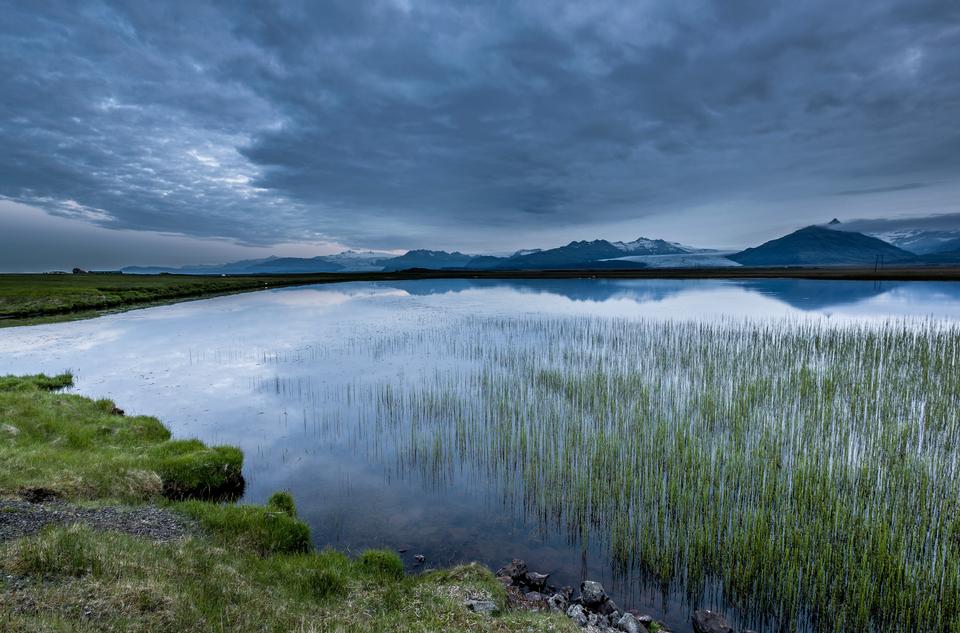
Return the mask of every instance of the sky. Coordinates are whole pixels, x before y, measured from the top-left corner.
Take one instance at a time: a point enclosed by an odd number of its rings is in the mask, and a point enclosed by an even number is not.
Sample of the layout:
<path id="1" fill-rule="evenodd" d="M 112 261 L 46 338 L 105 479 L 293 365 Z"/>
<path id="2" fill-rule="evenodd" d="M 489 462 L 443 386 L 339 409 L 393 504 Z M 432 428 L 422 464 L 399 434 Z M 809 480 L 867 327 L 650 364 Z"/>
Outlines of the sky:
<path id="1" fill-rule="evenodd" d="M 830 220 L 950 217 L 960 225 L 960 3 L 955 0 L 613 1 L 356 0 L 285 2 L 73 2 L 0 0 L 0 264 L 0 269 L 210 262 L 269 254 L 306 256 L 343 250 L 428 248 L 499 253 L 519 248 L 555 246 L 573 239 L 656 237 L 703 247 L 742 248 L 812 223 Z"/>

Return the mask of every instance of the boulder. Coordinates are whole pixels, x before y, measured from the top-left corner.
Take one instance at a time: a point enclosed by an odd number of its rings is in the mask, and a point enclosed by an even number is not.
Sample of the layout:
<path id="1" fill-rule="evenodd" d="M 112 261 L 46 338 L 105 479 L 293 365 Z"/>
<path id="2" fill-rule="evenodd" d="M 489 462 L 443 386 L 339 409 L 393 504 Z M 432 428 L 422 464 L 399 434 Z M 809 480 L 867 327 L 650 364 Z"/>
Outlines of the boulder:
<path id="1" fill-rule="evenodd" d="M 524 598 L 528 601 L 533 602 L 542 602 L 546 600 L 546 596 L 536 591 L 531 591 L 524 594 Z"/>
<path id="2" fill-rule="evenodd" d="M 733 633 L 733 629 L 720 614 L 707 610 L 696 610 L 691 619 L 695 633 Z"/>
<path id="3" fill-rule="evenodd" d="M 9 424 L 4 423 L 0 425 L 0 432 L 7 435 L 11 436 L 15 436 L 19 435 L 20 431 L 17 427 Z"/>
<path id="4" fill-rule="evenodd" d="M 562 593 L 558 593 L 551 596 L 547 599 L 547 605 L 552 612 L 561 613 L 566 612 L 568 605 L 568 601 Z"/>
<path id="5" fill-rule="evenodd" d="M 569 607 L 566 612 L 567 617 L 574 621 L 578 626 L 583 627 L 587 626 L 588 622 L 588 618 L 586 613 L 581 605 L 575 604 Z"/>
<path id="6" fill-rule="evenodd" d="M 511 563 L 500 569 L 496 572 L 496 576 L 503 577 L 509 577 L 514 582 L 519 584 L 526 581 L 528 570 L 527 564 L 522 559 L 513 559 Z"/>
<path id="7" fill-rule="evenodd" d="M 575 591 L 573 587 L 565 585 L 559 589 L 559 593 L 564 596 L 565 599 L 569 602 L 573 597 L 574 591 Z"/>
<path id="8" fill-rule="evenodd" d="M 542 591 L 549 576 L 549 574 L 543 574 L 529 571 L 525 574 L 524 581 L 530 588 L 538 591 Z"/>
<path id="9" fill-rule="evenodd" d="M 469 599 L 464 602 L 464 604 L 468 610 L 478 613 L 485 614 L 492 614 L 498 610 L 496 603 L 490 600 L 477 600 Z"/>
<path id="10" fill-rule="evenodd" d="M 598 582 L 588 580 L 581 583 L 580 591 L 581 591 L 580 601 L 587 608 L 592 610 L 604 603 L 607 599 L 607 596 L 602 585 Z"/>
<path id="11" fill-rule="evenodd" d="M 620 617 L 616 625 L 619 630 L 625 633 L 646 633 L 646 627 L 641 628 L 642 626 L 635 616 L 629 613 L 626 613 Z"/>
<path id="12" fill-rule="evenodd" d="M 620 611 L 618 607 L 612 599 L 608 598 L 596 608 L 596 612 L 600 614 L 609 616 L 615 614 L 619 616 Z"/>

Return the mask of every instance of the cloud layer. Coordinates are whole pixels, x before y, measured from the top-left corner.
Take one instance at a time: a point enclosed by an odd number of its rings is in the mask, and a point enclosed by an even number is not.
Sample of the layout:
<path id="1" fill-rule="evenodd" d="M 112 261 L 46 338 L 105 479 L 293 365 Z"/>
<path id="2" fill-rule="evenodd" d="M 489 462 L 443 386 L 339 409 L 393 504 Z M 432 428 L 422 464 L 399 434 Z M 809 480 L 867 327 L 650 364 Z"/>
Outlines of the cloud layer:
<path id="1" fill-rule="evenodd" d="M 808 0 L 788 2 L 556 2 L 504 3 L 435 1 L 191 2 L 1 3 L 0 45 L 0 196 L 107 227 L 221 237 L 252 245 L 327 240 L 368 247 L 481 247 L 577 233 L 590 238 L 589 227 L 674 227 L 670 238 L 704 242 L 718 235 L 697 235 L 698 220 L 722 212 L 729 226 L 720 239 L 735 240 L 765 221 L 771 227 L 849 213 L 863 217 L 887 194 L 905 202 L 902 212 L 938 212 L 956 194 L 960 175 L 960 6 L 955 0 L 880 0 L 865 4 Z"/>

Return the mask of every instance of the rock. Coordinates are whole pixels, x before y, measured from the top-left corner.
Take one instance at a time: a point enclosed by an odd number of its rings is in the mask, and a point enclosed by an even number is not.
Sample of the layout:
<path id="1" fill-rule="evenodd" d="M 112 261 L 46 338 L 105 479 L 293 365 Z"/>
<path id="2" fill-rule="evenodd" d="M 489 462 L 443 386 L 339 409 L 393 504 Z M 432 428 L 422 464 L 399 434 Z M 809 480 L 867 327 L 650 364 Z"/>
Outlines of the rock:
<path id="1" fill-rule="evenodd" d="M 570 586 L 564 586 L 559 589 L 559 592 L 566 600 L 568 602 L 572 599 L 574 592 L 574 588 Z"/>
<path id="2" fill-rule="evenodd" d="M 617 620 L 617 628 L 625 633 L 645 633 L 646 626 L 642 631 L 641 629 L 641 624 L 636 617 L 629 613 L 626 613 Z"/>
<path id="3" fill-rule="evenodd" d="M 620 611 L 618 607 L 612 599 L 608 598 L 596 608 L 597 613 L 608 616 L 615 614 L 619 616 Z"/>
<path id="4" fill-rule="evenodd" d="M 110 414 L 112 415 L 119 416 L 123 416 L 125 415 L 125 411 L 115 405 L 111 408 Z"/>
<path id="5" fill-rule="evenodd" d="M 500 569 L 496 573 L 497 576 L 504 577 L 508 577 L 516 583 L 520 583 L 525 581 L 528 570 L 527 564 L 522 559 L 513 559 L 511 563 Z"/>
<path id="6" fill-rule="evenodd" d="M 607 596 L 601 584 L 597 582 L 588 580 L 581 583 L 580 589 L 581 593 L 580 600 L 584 606 L 590 609 L 597 607 L 606 601 Z"/>
<path id="7" fill-rule="evenodd" d="M 653 616 L 646 615 L 634 614 L 638 622 L 645 627 L 649 629 L 654 620 Z"/>
<path id="8" fill-rule="evenodd" d="M 720 614 L 707 610 L 696 610 L 691 619 L 695 633 L 733 633 L 733 629 Z"/>
<path id="9" fill-rule="evenodd" d="M 425 556 L 421 554 L 418 554 L 414 556 L 414 559 L 417 565 L 422 564 L 425 562 Z"/>
<path id="10" fill-rule="evenodd" d="M 465 601 L 464 604 L 468 610 L 478 613 L 485 614 L 492 614 L 498 610 L 496 603 L 490 600 L 475 600 L 471 599 Z"/>
<path id="11" fill-rule="evenodd" d="M 583 627 L 587 626 L 588 622 L 588 618 L 586 613 L 581 605 L 576 604 L 569 607 L 566 612 L 567 617 L 573 620 L 578 626 Z"/>
<path id="12" fill-rule="evenodd" d="M 20 431 L 17 427 L 9 424 L 3 423 L 5 424 L 0 424 L 0 432 L 7 435 L 14 436 L 19 435 Z"/>
<path id="13" fill-rule="evenodd" d="M 567 610 L 568 601 L 564 595 L 560 593 L 558 593 L 551 596 L 547 599 L 547 604 L 552 612 L 563 613 Z"/>
<path id="14" fill-rule="evenodd" d="M 528 571 L 525 575 L 524 580 L 527 585 L 531 588 L 538 591 L 542 591 L 544 587 L 549 574 L 544 574 Z"/>
<path id="15" fill-rule="evenodd" d="M 546 600 L 546 596 L 536 591 L 531 591 L 524 594 L 524 598 L 528 601 L 535 602 L 542 602 Z"/>

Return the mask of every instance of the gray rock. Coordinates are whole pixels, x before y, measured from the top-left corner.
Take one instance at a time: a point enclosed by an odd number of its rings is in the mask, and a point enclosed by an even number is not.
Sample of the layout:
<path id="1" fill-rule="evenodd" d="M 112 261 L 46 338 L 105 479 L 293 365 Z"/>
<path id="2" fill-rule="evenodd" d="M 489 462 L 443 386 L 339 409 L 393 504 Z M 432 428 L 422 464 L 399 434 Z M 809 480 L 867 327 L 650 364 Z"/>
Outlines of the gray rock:
<path id="1" fill-rule="evenodd" d="M 606 601 L 607 596 L 601 584 L 597 582 L 588 580 L 581 583 L 580 589 L 581 593 L 580 599 L 584 606 L 591 608 L 597 607 Z"/>
<path id="2" fill-rule="evenodd" d="M 20 431 L 17 427 L 9 424 L 3 423 L 5 424 L 0 424 L 0 432 L 7 435 L 14 436 L 19 435 Z"/>
<path id="3" fill-rule="evenodd" d="M 573 598 L 574 591 L 575 591 L 573 587 L 565 585 L 565 586 L 561 587 L 559 591 L 564 597 L 568 602 Z"/>
<path id="4" fill-rule="evenodd" d="M 419 565 L 419 564 L 423 564 L 425 561 L 425 556 L 421 554 L 418 554 L 414 556 L 415 563 Z"/>
<path id="5" fill-rule="evenodd" d="M 733 629 L 720 614 L 707 610 L 696 610 L 691 619 L 695 633 L 733 633 Z"/>
<path id="6" fill-rule="evenodd" d="M 525 581 L 528 570 L 527 564 L 522 559 L 513 559 L 511 563 L 500 569 L 496 573 L 497 576 L 504 577 L 508 577 L 516 583 L 520 583 Z"/>
<path id="7" fill-rule="evenodd" d="M 568 602 L 564 595 L 559 593 L 551 596 L 547 599 L 548 606 L 552 612 L 563 613 L 567 610 Z"/>
<path id="8" fill-rule="evenodd" d="M 543 589 L 549 574 L 543 574 L 535 572 L 528 572 L 525 575 L 525 583 L 532 589 L 539 591 Z"/>
<path id="9" fill-rule="evenodd" d="M 649 629 L 654 620 L 653 616 L 645 615 L 636 616 L 637 620 L 640 624 Z"/>
<path id="10" fill-rule="evenodd" d="M 608 598 L 596 608 L 596 612 L 601 614 L 610 616 L 616 614 L 619 618 L 620 611 L 618 607 L 612 599 Z"/>
<path id="11" fill-rule="evenodd" d="M 539 592 L 535 591 L 531 591 L 524 594 L 524 598 L 529 601 L 534 602 L 540 602 L 545 601 L 546 597 Z"/>
<path id="12" fill-rule="evenodd" d="M 586 613 L 581 605 L 575 604 L 569 607 L 566 612 L 567 617 L 573 620 L 578 626 L 583 627 L 587 626 L 588 622 L 588 618 Z"/>
<path id="13" fill-rule="evenodd" d="M 617 623 L 617 628 L 625 633 L 645 633 L 645 631 L 641 630 L 641 626 L 642 626 L 635 616 L 629 613 L 626 613 L 620 617 Z"/>
<path id="14" fill-rule="evenodd" d="M 485 614 L 492 614 L 498 610 L 498 608 L 495 602 L 488 600 L 477 600 L 469 599 L 464 602 L 464 604 L 468 610 L 478 613 Z"/>

